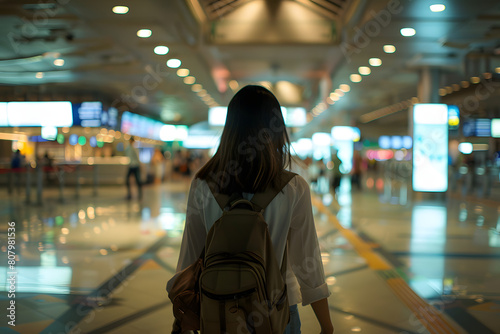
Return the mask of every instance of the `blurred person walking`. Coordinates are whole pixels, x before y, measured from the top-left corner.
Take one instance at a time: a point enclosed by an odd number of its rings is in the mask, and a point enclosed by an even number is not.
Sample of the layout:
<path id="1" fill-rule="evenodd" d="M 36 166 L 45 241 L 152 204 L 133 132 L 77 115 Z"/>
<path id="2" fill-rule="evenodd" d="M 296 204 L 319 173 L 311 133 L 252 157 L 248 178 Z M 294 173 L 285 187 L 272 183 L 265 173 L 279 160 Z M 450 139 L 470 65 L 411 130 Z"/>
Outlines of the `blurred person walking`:
<path id="1" fill-rule="evenodd" d="M 220 144 L 216 153 L 198 172 L 191 184 L 188 201 L 185 226 L 177 268 L 177 274 L 168 282 L 167 291 L 184 283 L 176 280 L 186 268 L 191 267 L 199 258 L 206 263 L 207 259 L 205 255 L 210 252 L 208 235 L 217 237 L 217 230 L 212 227 L 222 221 L 221 215 L 229 215 L 237 203 L 253 203 L 254 197 L 257 202 L 272 193 L 274 197 L 260 210 L 256 206 L 254 214 L 261 215 L 267 224 L 277 263 L 283 263 L 282 270 L 286 270 L 283 278 L 286 283 L 290 320 L 284 333 L 289 334 L 301 333 L 297 304 L 311 305 L 321 327 L 321 334 L 333 333 L 334 329 L 331 321 L 327 298 L 330 294 L 326 285 L 324 272 L 313 215 L 309 185 L 301 176 L 287 172 L 285 168 L 291 168 L 290 144 L 279 103 L 271 92 L 260 86 L 246 86 L 239 91 L 229 103 L 227 117 Z M 201 316 L 202 329 L 207 322 L 225 329 L 225 319 L 204 319 L 203 310 Z M 242 313 L 244 327 L 254 333 L 253 322 L 245 322 L 246 313 Z M 201 288 L 202 311 L 204 307 L 203 300 L 212 300 L 209 294 Z M 226 235 L 222 239 L 227 241 L 243 239 L 238 235 Z M 244 312 L 248 303 L 237 308 L 234 313 Z M 181 329 L 175 323 L 173 333 L 181 333 Z M 210 310 L 224 314 L 225 307 Z M 229 280 L 228 274 L 219 278 Z M 230 318 L 236 315 L 225 312 Z M 251 139 L 258 138 L 258 142 Z"/>
<path id="2" fill-rule="evenodd" d="M 126 176 L 127 196 L 127 200 L 132 198 L 131 192 L 130 181 L 130 177 L 132 174 L 135 178 L 138 190 L 139 199 L 142 199 L 142 187 L 140 165 L 139 154 L 138 150 L 134 145 L 135 140 L 132 136 L 129 141 L 129 144 L 125 150 L 125 155 L 130 159 L 128 171 Z"/>
<path id="3" fill-rule="evenodd" d="M 340 170 L 342 163 L 342 162 L 338 156 L 336 151 L 334 151 L 332 155 L 332 161 L 333 165 L 332 174 L 332 188 L 335 196 L 337 194 L 340 186 L 342 175 L 341 171 Z"/>

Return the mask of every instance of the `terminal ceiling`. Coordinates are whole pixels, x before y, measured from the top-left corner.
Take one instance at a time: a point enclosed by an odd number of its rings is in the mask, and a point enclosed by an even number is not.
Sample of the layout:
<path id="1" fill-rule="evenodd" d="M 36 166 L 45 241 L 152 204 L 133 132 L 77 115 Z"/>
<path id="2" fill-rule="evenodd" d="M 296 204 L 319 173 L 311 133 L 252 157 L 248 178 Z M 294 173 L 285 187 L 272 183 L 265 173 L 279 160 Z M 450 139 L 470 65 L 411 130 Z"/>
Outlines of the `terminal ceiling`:
<path id="1" fill-rule="evenodd" d="M 341 84 L 350 84 L 351 91 L 311 121 L 301 134 L 308 135 L 317 130 L 327 130 L 334 125 L 355 125 L 373 136 L 385 133 L 402 134 L 407 132 L 408 113 L 403 110 L 363 124 L 363 115 L 382 108 L 398 104 L 417 96 L 419 77 L 423 68 L 439 69 L 439 87 L 450 86 L 500 67 L 500 3 L 496 0 L 448 0 L 444 1 L 412 0 L 158 0 L 125 1 L 71 0 L 45 1 L 4 1 L 0 6 L 0 99 L 46 99 L 99 100 L 170 123 L 193 124 L 207 119 L 208 105 L 165 62 L 171 58 L 178 58 L 213 99 L 212 104 L 226 105 L 234 93 L 229 84 L 234 79 L 240 86 L 258 82 L 270 85 L 284 106 L 303 106 L 309 111 L 322 102 Z M 382 67 L 371 67 L 372 73 L 358 83 L 352 83 L 348 77 L 374 57 L 382 59 Z M 480 107 L 490 113 L 498 113 L 498 88 L 488 103 Z M 111 9 L 116 5 L 126 5 L 131 10 L 125 15 L 114 14 Z M 414 37 L 402 37 L 399 30 L 404 27 L 412 27 L 417 31 Z M 428 9 L 432 3 L 446 4 L 446 11 L 434 13 Z M 168 55 L 158 55 L 152 51 L 156 45 L 169 46 Z M 140 29 L 151 29 L 152 37 L 140 39 L 135 33 Z M 387 43 L 396 46 L 396 53 L 388 54 L 382 50 Z M 54 66 L 55 58 L 64 58 L 64 66 Z M 461 89 L 451 95 L 459 96 L 465 92 Z"/>

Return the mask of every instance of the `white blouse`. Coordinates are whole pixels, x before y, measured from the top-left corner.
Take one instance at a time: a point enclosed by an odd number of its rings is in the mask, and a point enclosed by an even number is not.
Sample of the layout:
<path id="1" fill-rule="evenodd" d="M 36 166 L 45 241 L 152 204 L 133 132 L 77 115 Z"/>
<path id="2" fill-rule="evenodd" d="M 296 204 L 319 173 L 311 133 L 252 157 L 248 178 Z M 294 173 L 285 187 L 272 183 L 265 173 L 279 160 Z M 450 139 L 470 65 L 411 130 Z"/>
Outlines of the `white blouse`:
<path id="1" fill-rule="evenodd" d="M 290 306 L 301 302 L 304 306 L 330 295 L 325 279 L 324 271 L 313 217 L 309 186 L 301 176 L 297 175 L 293 178 L 265 209 L 264 218 L 268 225 L 271 238 L 279 265 L 282 261 L 285 247 L 288 238 L 287 286 Z M 196 261 L 204 246 L 207 233 L 215 222 L 223 213 L 210 190 L 208 185 L 204 180 L 194 179 L 189 193 L 185 227 L 180 252 L 177 268 L 177 272 L 181 271 Z M 251 200 L 253 194 L 243 193 L 244 198 Z M 173 279 L 168 284 L 170 289 Z"/>

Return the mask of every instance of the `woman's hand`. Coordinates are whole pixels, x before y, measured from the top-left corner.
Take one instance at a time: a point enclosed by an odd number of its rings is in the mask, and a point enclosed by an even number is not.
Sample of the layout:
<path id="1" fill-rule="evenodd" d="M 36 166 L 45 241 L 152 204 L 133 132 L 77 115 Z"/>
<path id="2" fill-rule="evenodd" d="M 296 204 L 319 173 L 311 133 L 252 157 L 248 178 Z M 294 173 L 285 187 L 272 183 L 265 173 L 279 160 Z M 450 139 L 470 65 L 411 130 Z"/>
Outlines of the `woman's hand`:
<path id="1" fill-rule="evenodd" d="M 322 328 L 321 333 L 319 334 L 332 334 L 334 333 L 334 329 L 333 325 L 330 324 L 330 326 L 326 328 Z"/>

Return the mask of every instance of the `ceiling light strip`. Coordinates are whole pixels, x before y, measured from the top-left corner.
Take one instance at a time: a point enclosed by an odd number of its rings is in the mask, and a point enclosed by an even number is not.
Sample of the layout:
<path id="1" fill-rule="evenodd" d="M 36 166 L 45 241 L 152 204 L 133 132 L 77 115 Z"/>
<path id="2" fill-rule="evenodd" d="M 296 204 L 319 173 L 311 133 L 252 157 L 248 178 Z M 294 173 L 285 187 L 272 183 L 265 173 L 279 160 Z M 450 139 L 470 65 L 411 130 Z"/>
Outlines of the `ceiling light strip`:
<path id="1" fill-rule="evenodd" d="M 389 106 L 364 114 L 359 117 L 360 121 L 365 124 L 373 121 L 380 118 L 385 117 L 404 110 L 408 108 L 409 106 L 413 104 L 411 100 L 405 100 L 405 101 Z"/>

